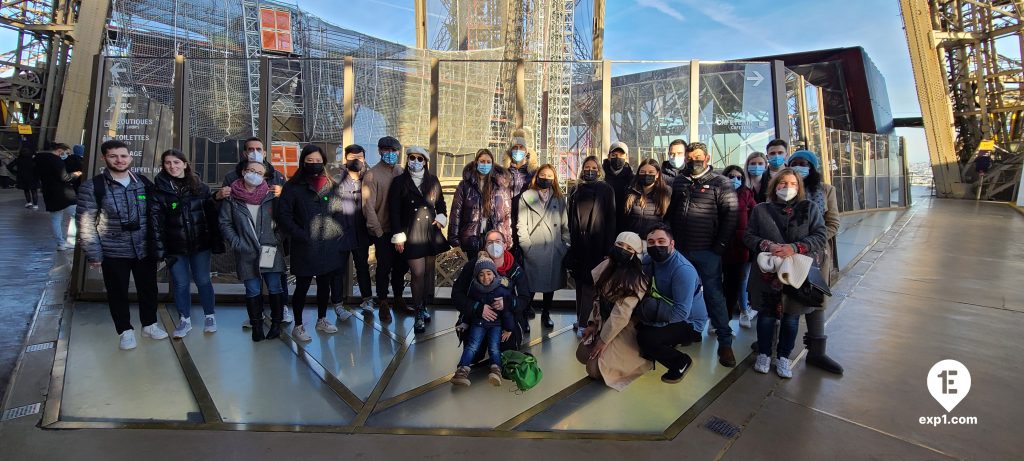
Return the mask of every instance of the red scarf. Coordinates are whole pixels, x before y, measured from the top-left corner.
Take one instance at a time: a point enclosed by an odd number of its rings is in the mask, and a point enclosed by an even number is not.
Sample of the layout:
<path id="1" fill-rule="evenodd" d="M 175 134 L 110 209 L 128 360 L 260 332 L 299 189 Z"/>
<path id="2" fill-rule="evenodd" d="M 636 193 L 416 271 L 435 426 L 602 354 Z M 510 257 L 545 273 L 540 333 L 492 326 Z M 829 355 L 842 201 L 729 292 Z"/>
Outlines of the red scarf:
<path id="1" fill-rule="evenodd" d="M 245 187 L 244 179 L 240 178 L 231 183 L 231 196 L 237 198 L 245 203 L 253 205 L 257 205 L 261 204 L 268 193 L 269 187 L 266 181 L 262 182 L 253 192 L 249 192 Z"/>
<path id="2" fill-rule="evenodd" d="M 503 255 L 503 261 L 497 267 L 499 274 L 503 276 L 509 276 L 508 272 L 514 264 L 514 258 L 512 254 L 506 250 Z"/>
<path id="3" fill-rule="evenodd" d="M 317 175 L 319 176 L 308 177 L 307 182 L 312 186 L 319 196 L 327 195 L 324 189 L 327 184 L 329 179 L 326 175 Z"/>

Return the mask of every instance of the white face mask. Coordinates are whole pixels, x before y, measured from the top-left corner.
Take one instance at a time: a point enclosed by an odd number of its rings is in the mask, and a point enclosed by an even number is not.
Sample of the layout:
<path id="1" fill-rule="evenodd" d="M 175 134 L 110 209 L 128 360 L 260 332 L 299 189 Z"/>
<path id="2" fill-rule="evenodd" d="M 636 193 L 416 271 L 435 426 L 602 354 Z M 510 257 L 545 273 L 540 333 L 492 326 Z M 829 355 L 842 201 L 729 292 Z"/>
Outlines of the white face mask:
<path id="1" fill-rule="evenodd" d="M 411 171 L 417 173 L 423 171 L 425 166 L 425 163 L 421 161 L 410 160 L 408 163 L 408 166 Z"/>
<path id="2" fill-rule="evenodd" d="M 797 188 L 780 188 L 782 189 L 777 189 L 776 194 L 779 198 L 787 202 L 793 199 L 797 196 Z"/>
<path id="3" fill-rule="evenodd" d="M 499 243 L 489 243 L 486 247 L 488 254 L 493 258 L 497 258 L 504 254 L 505 249 L 503 244 Z"/>
<path id="4" fill-rule="evenodd" d="M 254 187 L 258 186 L 263 183 L 264 179 L 262 175 L 257 173 L 249 172 L 243 175 L 243 179 L 245 183 L 249 185 Z"/>
<path id="5" fill-rule="evenodd" d="M 263 152 L 257 151 L 251 151 L 247 153 L 247 158 L 249 161 L 262 163 L 264 160 L 264 156 Z"/>

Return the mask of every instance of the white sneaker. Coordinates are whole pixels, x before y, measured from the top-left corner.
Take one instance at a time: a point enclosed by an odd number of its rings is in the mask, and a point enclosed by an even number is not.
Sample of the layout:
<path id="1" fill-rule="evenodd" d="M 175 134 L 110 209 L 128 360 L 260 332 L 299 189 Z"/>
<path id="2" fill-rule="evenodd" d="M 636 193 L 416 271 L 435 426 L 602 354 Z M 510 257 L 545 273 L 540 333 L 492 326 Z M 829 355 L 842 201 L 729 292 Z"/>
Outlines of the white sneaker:
<path id="1" fill-rule="evenodd" d="M 757 312 L 752 310 L 745 310 L 740 314 L 739 319 L 739 325 L 744 328 L 752 328 L 752 320 L 757 317 Z"/>
<path id="2" fill-rule="evenodd" d="M 792 370 L 791 368 L 792 364 L 789 358 L 780 357 L 776 359 L 776 369 L 777 373 L 780 377 L 788 379 L 792 377 Z"/>
<path id="3" fill-rule="evenodd" d="M 293 328 L 291 336 L 294 340 L 298 341 L 307 342 L 312 340 L 311 336 L 307 334 L 303 325 L 298 325 Z"/>
<path id="4" fill-rule="evenodd" d="M 283 315 L 282 319 L 283 323 L 290 323 L 294 322 L 294 316 L 291 309 L 287 305 L 283 305 Z"/>
<path id="5" fill-rule="evenodd" d="M 377 307 L 376 303 L 374 298 L 369 297 L 364 299 L 360 305 L 360 307 L 364 312 L 369 313 L 373 312 Z"/>
<path id="6" fill-rule="evenodd" d="M 136 348 L 137 344 L 133 329 L 129 329 L 120 334 L 119 347 L 122 350 L 130 350 Z"/>
<path id="7" fill-rule="evenodd" d="M 342 303 L 339 303 L 334 306 L 334 310 L 336 314 L 339 321 L 345 321 L 349 319 L 353 315 L 351 311 L 345 308 Z M 319 320 L 318 322 L 318 329 L 319 327 Z"/>
<path id="8" fill-rule="evenodd" d="M 245 319 L 242 324 L 242 328 L 245 329 L 251 329 L 252 327 L 250 323 L 249 319 Z"/>
<path id="9" fill-rule="evenodd" d="M 33 207 L 34 206 L 30 203 L 26 203 L 24 206 L 24 208 L 29 209 Z"/>
<path id="10" fill-rule="evenodd" d="M 322 318 L 317 321 L 315 328 L 318 331 L 324 332 L 330 334 L 336 333 L 339 330 L 335 326 L 329 323 L 326 318 Z M 348 315 L 351 316 L 351 313 Z"/>
<path id="11" fill-rule="evenodd" d="M 204 333 L 215 333 L 217 330 L 217 324 L 214 315 L 206 315 L 204 322 Z"/>
<path id="12" fill-rule="evenodd" d="M 150 325 L 143 327 L 142 331 L 142 335 L 150 338 L 156 340 L 164 339 L 168 337 L 167 332 L 162 329 L 156 322 Z"/>
<path id="13" fill-rule="evenodd" d="M 32 205 L 31 208 L 33 210 L 38 210 L 39 208 L 39 206 L 37 205 Z"/>
<path id="14" fill-rule="evenodd" d="M 191 331 L 192 327 L 191 323 L 190 318 L 180 317 L 179 324 L 173 333 L 173 338 L 183 338 Z"/>
<path id="15" fill-rule="evenodd" d="M 759 354 L 756 359 L 754 366 L 754 370 L 762 374 L 767 374 L 769 371 L 771 363 L 771 359 L 767 355 L 763 354 Z"/>

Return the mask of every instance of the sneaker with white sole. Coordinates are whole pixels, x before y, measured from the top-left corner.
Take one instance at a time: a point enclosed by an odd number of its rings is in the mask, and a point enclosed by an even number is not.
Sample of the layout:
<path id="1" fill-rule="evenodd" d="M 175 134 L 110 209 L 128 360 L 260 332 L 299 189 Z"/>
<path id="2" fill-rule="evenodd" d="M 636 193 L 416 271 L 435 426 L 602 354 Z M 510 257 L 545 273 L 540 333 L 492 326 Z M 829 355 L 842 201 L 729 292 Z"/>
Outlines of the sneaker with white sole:
<path id="1" fill-rule="evenodd" d="M 337 316 L 338 321 L 347 321 L 353 314 L 351 311 L 344 307 L 343 303 L 339 303 L 334 306 L 334 310 Z M 318 324 L 319 327 L 319 321 Z"/>
<path id="2" fill-rule="evenodd" d="M 215 333 L 217 330 L 217 324 L 214 315 L 206 315 L 204 321 L 204 333 Z"/>
<path id="3" fill-rule="evenodd" d="M 450 381 L 453 385 L 470 386 L 471 382 L 469 378 L 470 371 L 470 367 L 466 366 L 458 368 Z"/>
<path id="4" fill-rule="evenodd" d="M 190 318 L 180 317 L 179 320 L 179 324 L 173 332 L 173 338 L 183 338 L 191 331 L 192 327 L 191 323 Z"/>
<path id="5" fill-rule="evenodd" d="M 757 312 L 752 310 L 746 310 L 740 313 L 739 320 L 739 325 L 744 328 L 753 328 L 752 320 L 757 317 Z"/>
<path id="6" fill-rule="evenodd" d="M 767 355 L 763 354 L 759 354 L 756 359 L 754 366 L 754 370 L 762 374 L 768 374 L 771 364 L 771 359 Z"/>
<path id="7" fill-rule="evenodd" d="M 792 363 L 789 358 L 782 357 L 776 358 L 776 370 L 779 377 L 787 379 L 792 378 L 792 368 L 791 370 Z"/>
<path id="8" fill-rule="evenodd" d="M 144 337 L 148 337 L 155 340 L 159 340 L 167 338 L 168 336 L 167 332 L 162 329 L 157 323 L 153 323 L 153 324 L 143 327 L 142 334 Z"/>
<path id="9" fill-rule="evenodd" d="M 291 335 L 295 340 L 305 342 L 311 341 L 311 336 L 307 334 L 303 325 L 298 325 L 293 328 Z"/>
<path id="10" fill-rule="evenodd" d="M 123 332 L 119 336 L 119 348 L 122 350 L 130 350 L 136 348 L 137 344 L 133 329 L 130 329 Z"/>
<path id="11" fill-rule="evenodd" d="M 242 324 L 242 328 L 245 329 L 252 329 L 249 319 L 245 319 Z"/>
<path id="12" fill-rule="evenodd" d="M 373 297 L 369 297 L 364 299 L 360 305 L 361 310 L 366 313 L 370 313 L 377 309 L 376 301 Z"/>
<path id="13" fill-rule="evenodd" d="M 336 333 L 338 331 L 337 327 L 332 324 L 328 322 L 326 318 L 322 318 L 317 321 L 315 328 L 318 331 L 324 332 L 330 334 Z"/>
<path id="14" fill-rule="evenodd" d="M 501 369 L 495 364 L 490 365 L 490 370 L 488 378 L 490 383 L 494 386 L 500 386 L 502 383 L 501 373 Z"/>
<path id="15" fill-rule="evenodd" d="M 294 316 L 291 309 L 286 305 L 281 306 L 283 310 L 282 323 L 290 323 L 294 322 Z"/>
<path id="16" fill-rule="evenodd" d="M 33 207 L 34 206 L 30 203 L 26 203 L 24 206 L 24 208 L 29 209 Z"/>

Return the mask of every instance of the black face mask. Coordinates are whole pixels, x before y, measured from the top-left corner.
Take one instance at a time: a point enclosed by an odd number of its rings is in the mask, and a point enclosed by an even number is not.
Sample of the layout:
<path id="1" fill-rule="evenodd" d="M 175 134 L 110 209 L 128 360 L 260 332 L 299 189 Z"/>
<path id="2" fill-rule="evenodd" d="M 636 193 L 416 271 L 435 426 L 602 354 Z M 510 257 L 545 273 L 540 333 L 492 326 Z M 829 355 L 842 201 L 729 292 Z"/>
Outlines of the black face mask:
<path id="1" fill-rule="evenodd" d="M 706 160 L 688 160 L 687 163 L 687 168 L 692 172 L 696 173 L 705 171 L 706 165 Z"/>
<path id="2" fill-rule="evenodd" d="M 610 166 L 611 166 L 613 170 L 618 170 L 622 169 L 625 165 L 625 159 L 620 157 L 615 157 L 610 159 Z"/>
<path id="3" fill-rule="evenodd" d="M 303 173 L 310 176 L 314 176 L 322 174 L 324 170 L 324 164 L 320 163 L 303 163 Z"/>
<path id="4" fill-rule="evenodd" d="M 647 252 L 655 262 L 662 263 L 668 260 L 671 255 L 671 251 L 668 246 L 648 246 Z"/>
<path id="5" fill-rule="evenodd" d="M 585 170 L 582 174 L 582 180 L 587 182 L 591 182 L 596 181 L 598 176 L 598 172 L 594 170 Z"/>
<path id="6" fill-rule="evenodd" d="M 363 168 L 363 162 L 357 159 L 347 161 L 346 166 L 347 170 L 354 172 L 360 172 Z"/>
<path id="7" fill-rule="evenodd" d="M 536 184 L 541 190 L 550 188 L 552 184 L 552 180 L 551 179 L 543 178 L 538 178 L 536 182 Z"/>
<path id="8" fill-rule="evenodd" d="M 610 253 L 611 258 L 619 264 L 625 264 L 631 261 L 635 255 L 631 252 L 625 249 L 618 246 L 614 246 Z"/>
<path id="9" fill-rule="evenodd" d="M 649 186 L 655 183 L 656 176 L 654 175 L 644 174 L 639 176 L 639 181 L 640 185 L 645 186 L 643 187 Z"/>

